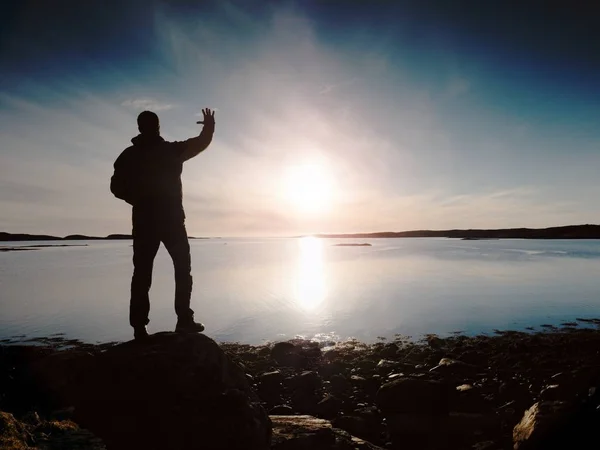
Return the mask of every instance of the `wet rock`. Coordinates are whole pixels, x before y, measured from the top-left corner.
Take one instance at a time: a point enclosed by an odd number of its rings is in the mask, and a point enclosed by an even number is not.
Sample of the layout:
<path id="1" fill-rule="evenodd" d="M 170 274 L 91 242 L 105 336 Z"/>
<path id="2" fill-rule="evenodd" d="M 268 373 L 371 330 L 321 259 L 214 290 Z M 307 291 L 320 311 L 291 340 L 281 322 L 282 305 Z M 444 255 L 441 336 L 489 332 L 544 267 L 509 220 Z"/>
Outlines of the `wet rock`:
<path id="1" fill-rule="evenodd" d="M 331 377 L 330 381 L 331 387 L 331 392 L 335 394 L 341 394 L 347 391 L 351 388 L 350 382 L 342 375 L 337 374 Z"/>
<path id="2" fill-rule="evenodd" d="M 274 370 L 276 371 L 267 372 L 262 374 L 259 378 L 260 383 L 263 385 L 275 385 L 279 384 L 283 381 L 284 377 L 284 375 L 278 370 Z"/>
<path id="3" fill-rule="evenodd" d="M 365 419 L 361 417 L 352 415 L 344 415 L 336 418 L 332 421 L 332 425 L 337 428 L 340 428 L 346 431 L 355 436 L 365 438 L 370 434 L 370 430 L 368 425 Z"/>
<path id="4" fill-rule="evenodd" d="M 35 426 L 39 426 L 42 422 L 38 413 L 34 411 L 29 412 L 23 416 L 21 420 L 29 425 Z"/>
<path id="5" fill-rule="evenodd" d="M 131 341 L 110 348 L 96 355 L 84 376 L 67 386 L 61 385 L 60 389 L 66 398 L 72 399 L 75 407 L 74 419 L 104 440 L 109 448 L 118 450 L 135 448 L 156 449 L 175 448 L 198 449 L 269 449 L 271 424 L 256 395 L 252 391 L 241 368 L 231 361 L 214 341 L 201 334 L 158 333 L 141 342 Z M 45 373 L 51 373 L 52 369 L 46 364 Z"/>
<path id="6" fill-rule="evenodd" d="M 372 371 L 376 366 L 376 362 L 370 359 L 363 359 L 357 362 L 357 366 L 361 371 L 366 372 Z"/>
<path id="7" fill-rule="evenodd" d="M 398 437 L 402 437 L 408 435 L 424 435 L 438 432 L 443 429 L 445 424 L 444 420 L 444 416 L 412 413 L 396 413 L 386 417 L 386 422 L 388 431 L 393 437 L 393 442 L 401 441 Z"/>
<path id="8" fill-rule="evenodd" d="M 323 352 L 323 356 L 324 360 L 329 361 L 333 361 L 337 360 L 340 357 L 341 353 L 337 350 L 334 349 Z"/>
<path id="9" fill-rule="evenodd" d="M 314 371 L 304 371 L 299 375 L 294 378 L 293 385 L 296 389 L 312 392 L 320 388 L 322 384 L 322 380 L 318 373 Z"/>
<path id="10" fill-rule="evenodd" d="M 317 404 L 321 401 L 321 397 L 315 392 L 305 392 L 298 390 L 293 392 L 291 396 L 291 405 L 295 412 L 302 414 L 309 415 L 314 415 L 318 413 L 318 409 Z"/>
<path id="11" fill-rule="evenodd" d="M 293 408 L 287 405 L 278 405 L 271 409 L 269 412 L 270 415 L 293 415 L 294 411 Z"/>
<path id="12" fill-rule="evenodd" d="M 281 402 L 281 397 L 284 389 L 282 383 L 284 376 L 278 369 L 277 371 L 266 372 L 259 377 L 258 394 L 262 400 L 272 405 Z"/>
<path id="13" fill-rule="evenodd" d="M 366 380 L 367 379 L 362 376 L 356 375 L 352 375 L 350 378 L 351 385 L 352 384 L 358 386 L 362 386 L 365 384 Z"/>
<path id="14" fill-rule="evenodd" d="M 378 363 L 376 367 L 378 373 L 382 375 L 386 375 L 396 370 L 400 367 L 400 363 L 393 361 L 385 359 L 381 359 Z"/>
<path id="15" fill-rule="evenodd" d="M 470 376 L 474 375 L 479 371 L 478 367 L 464 362 L 449 358 L 442 358 L 436 366 L 430 369 L 430 372 L 433 372 L 443 374 L 449 374 L 461 376 Z"/>
<path id="16" fill-rule="evenodd" d="M 333 361 L 326 364 L 321 365 L 318 370 L 319 374 L 325 378 L 329 378 L 335 375 L 343 375 L 348 371 L 346 364 L 339 361 Z"/>
<path id="17" fill-rule="evenodd" d="M 289 354 L 295 351 L 295 345 L 289 342 L 279 342 L 275 343 L 270 351 L 271 358 L 272 358 L 279 363 L 285 359 Z"/>
<path id="18" fill-rule="evenodd" d="M 404 373 L 393 373 L 389 375 L 388 375 L 387 379 L 389 380 L 387 381 L 391 381 L 398 378 L 402 378 L 405 377 Z"/>
<path id="19" fill-rule="evenodd" d="M 472 413 L 451 412 L 448 416 L 446 420 L 445 428 L 448 434 L 469 435 L 488 433 L 497 433 L 500 429 L 500 423 L 496 416 L 492 414 Z"/>
<path id="20" fill-rule="evenodd" d="M 521 420 L 513 429 L 513 441 L 515 450 L 524 450 L 542 448 L 550 442 L 552 436 L 559 428 L 565 424 L 569 417 L 572 409 L 564 402 L 538 402 L 526 410 Z"/>
<path id="21" fill-rule="evenodd" d="M 31 412 L 26 415 L 27 422 L 18 421 L 12 414 L 0 411 L 0 448 L 8 450 L 36 449 L 43 450 L 57 449 L 90 450 L 106 450 L 104 443 L 90 431 L 80 428 L 77 424 L 69 420 L 59 421 L 43 421 L 36 412 Z"/>
<path id="22" fill-rule="evenodd" d="M 341 409 L 343 401 L 332 395 L 329 395 L 324 398 L 317 404 L 316 409 L 318 415 L 327 419 L 332 419 L 338 415 Z"/>
<path id="23" fill-rule="evenodd" d="M 399 349 L 396 343 L 387 343 L 383 348 L 380 353 L 380 355 L 384 358 L 392 358 L 396 357 Z"/>
<path id="24" fill-rule="evenodd" d="M 490 411 L 492 407 L 489 401 L 483 395 L 480 388 L 476 388 L 471 385 L 465 384 L 457 387 L 450 397 L 451 401 L 451 410 L 458 412 L 469 413 L 486 412 Z"/>
<path id="25" fill-rule="evenodd" d="M 400 378 L 382 386 L 377 393 L 376 398 L 377 406 L 385 413 L 414 413 L 431 414 L 436 415 L 448 413 L 448 398 L 449 390 L 447 385 L 442 382 L 411 378 Z"/>
<path id="26" fill-rule="evenodd" d="M 16 420 L 12 414 L 7 413 L 0 411 L 0 448 L 12 448 L 17 449 L 21 448 L 25 449 L 28 448 L 27 443 L 27 433 L 25 427 L 20 422 Z"/>
<path id="27" fill-rule="evenodd" d="M 556 401 L 561 399 L 565 399 L 564 392 L 561 392 L 561 387 L 557 384 L 552 384 L 554 385 L 549 385 L 543 388 L 540 392 L 540 401 Z"/>
<path id="28" fill-rule="evenodd" d="M 280 416 L 274 415 L 270 417 L 273 424 L 272 450 L 376 450 L 380 448 L 363 440 L 353 437 L 349 433 L 334 429 L 329 421 L 305 415 L 303 416 Z"/>

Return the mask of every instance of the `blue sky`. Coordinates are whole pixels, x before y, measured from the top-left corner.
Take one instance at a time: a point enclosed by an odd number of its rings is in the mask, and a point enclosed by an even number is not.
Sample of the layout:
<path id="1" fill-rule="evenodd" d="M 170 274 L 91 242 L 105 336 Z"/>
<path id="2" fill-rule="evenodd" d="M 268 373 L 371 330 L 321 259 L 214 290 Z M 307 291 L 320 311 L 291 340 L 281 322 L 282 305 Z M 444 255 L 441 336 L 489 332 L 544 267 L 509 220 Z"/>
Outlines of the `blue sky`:
<path id="1" fill-rule="evenodd" d="M 129 206 L 111 196 L 108 187 L 114 160 L 137 133 L 135 118 L 145 108 L 159 113 L 163 138 L 179 141 L 196 135 L 202 127 L 195 125 L 202 107 L 216 108 L 217 134 L 208 150 L 185 164 L 183 180 L 189 234 L 209 236 L 284 235 L 307 233 L 463 228 L 539 227 L 600 222 L 598 172 L 600 157 L 600 34 L 594 28 L 592 10 L 526 6 L 518 2 L 389 2 L 137 1 L 110 2 L 98 1 L 18 2 L 10 0 L 0 5 L 0 210 L 0 230 L 12 232 L 101 235 L 130 231 Z"/>

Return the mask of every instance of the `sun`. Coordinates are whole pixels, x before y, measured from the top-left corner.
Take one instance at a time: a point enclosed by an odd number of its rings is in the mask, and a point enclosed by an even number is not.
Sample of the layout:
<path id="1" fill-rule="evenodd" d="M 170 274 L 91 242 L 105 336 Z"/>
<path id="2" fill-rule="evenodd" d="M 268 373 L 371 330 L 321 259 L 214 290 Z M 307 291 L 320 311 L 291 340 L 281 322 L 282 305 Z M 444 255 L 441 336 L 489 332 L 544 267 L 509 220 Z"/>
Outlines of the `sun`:
<path id="1" fill-rule="evenodd" d="M 333 188 L 332 177 L 328 174 L 324 165 L 316 163 L 307 163 L 305 164 L 291 166 L 283 175 L 283 188 L 282 193 L 285 201 L 289 202 L 298 211 L 304 213 L 317 213 L 325 211 L 331 207 Z"/>

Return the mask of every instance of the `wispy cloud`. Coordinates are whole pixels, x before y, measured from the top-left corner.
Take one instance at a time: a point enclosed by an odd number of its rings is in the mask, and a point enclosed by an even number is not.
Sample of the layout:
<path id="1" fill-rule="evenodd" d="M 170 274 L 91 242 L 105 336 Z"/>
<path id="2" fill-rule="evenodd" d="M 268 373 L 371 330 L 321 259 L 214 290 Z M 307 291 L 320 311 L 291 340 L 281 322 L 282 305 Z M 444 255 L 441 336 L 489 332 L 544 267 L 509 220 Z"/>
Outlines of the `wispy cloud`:
<path id="1" fill-rule="evenodd" d="M 121 105 L 132 109 L 139 110 L 144 110 L 161 111 L 170 110 L 176 106 L 170 103 L 160 102 L 154 99 L 150 98 L 137 98 L 135 99 L 129 99 L 121 103 Z"/>

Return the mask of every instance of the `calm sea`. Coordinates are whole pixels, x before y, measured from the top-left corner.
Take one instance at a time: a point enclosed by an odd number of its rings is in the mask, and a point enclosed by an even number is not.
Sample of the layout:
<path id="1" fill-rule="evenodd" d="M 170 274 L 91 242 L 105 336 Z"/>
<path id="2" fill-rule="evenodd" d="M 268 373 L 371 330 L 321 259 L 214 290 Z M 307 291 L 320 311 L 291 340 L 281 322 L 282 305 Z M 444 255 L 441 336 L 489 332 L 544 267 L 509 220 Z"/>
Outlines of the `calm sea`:
<path id="1" fill-rule="evenodd" d="M 600 318 L 600 240 L 492 240 L 468 241 L 444 239 L 359 239 L 273 238 L 269 239 L 215 239 L 191 241 L 194 288 L 192 303 L 197 319 L 205 323 L 207 334 L 219 341 L 258 343 L 301 336 L 314 339 L 335 340 L 353 337 L 368 341 L 397 334 L 418 338 L 426 333 L 447 334 L 460 331 L 467 334 L 492 333 L 494 329 L 522 329 L 584 318 Z M 72 242 L 82 246 L 41 248 L 36 250 L 0 252 L 0 339 L 16 336 L 36 337 L 57 334 L 90 342 L 101 342 L 130 339 L 132 334 L 128 322 L 128 308 L 132 250 L 130 241 Z M 156 259 L 151 294 L 150 332 L 174 329 L 176 319 L 173 308 L 174 286 L 172 262 L 162 246 Z M 53 242 L 0 243 L 0 247 L 57 243 Z M 335 244 L 369 242 L 372 246 L 357 247 L 339 246 Z"/>

